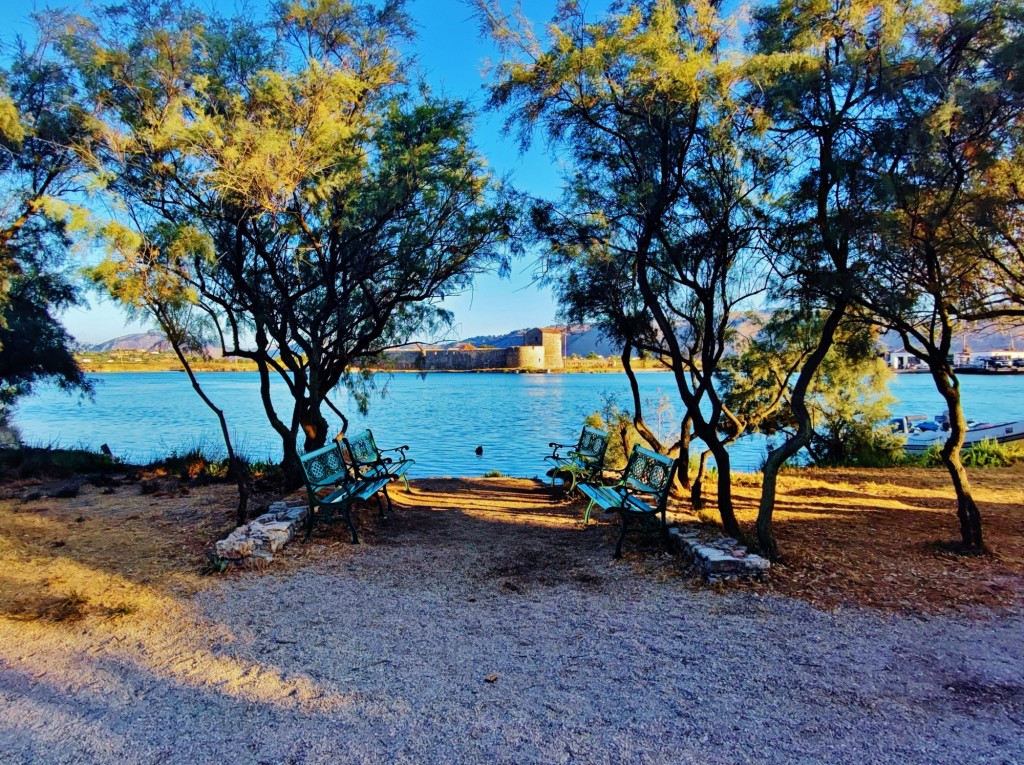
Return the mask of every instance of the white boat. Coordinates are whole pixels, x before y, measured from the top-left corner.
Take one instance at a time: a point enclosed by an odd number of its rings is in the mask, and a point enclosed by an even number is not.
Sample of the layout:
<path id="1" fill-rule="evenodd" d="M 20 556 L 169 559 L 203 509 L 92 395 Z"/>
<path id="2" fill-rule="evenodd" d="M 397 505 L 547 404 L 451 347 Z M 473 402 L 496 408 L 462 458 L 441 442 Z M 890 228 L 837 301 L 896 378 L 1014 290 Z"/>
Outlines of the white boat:
<path id="1" fill-rule="evenodd" d="M 921 453 L 933 446 L 941 446 L 947 440 L 949 433 L 946 415 L 941 416 L 932 421 L 921 415 L 912 415 L 895 419 L 889 421 L 894 433 L 906 436 L 905 450 L 909 453 Z M 1024 441 L 1024 419 L 999 423 L 979 423 L 969 422 L 965 436 L 963 448 L 968 448 L 987 440 L 1003 444 L 1018 441 Z"/>

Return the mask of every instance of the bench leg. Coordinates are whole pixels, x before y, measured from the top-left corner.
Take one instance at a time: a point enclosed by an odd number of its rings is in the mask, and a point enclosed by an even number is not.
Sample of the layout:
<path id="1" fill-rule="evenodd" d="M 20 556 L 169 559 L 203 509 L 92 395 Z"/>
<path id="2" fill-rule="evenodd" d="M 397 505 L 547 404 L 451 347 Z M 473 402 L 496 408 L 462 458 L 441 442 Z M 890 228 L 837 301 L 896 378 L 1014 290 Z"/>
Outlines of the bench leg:
<path id="1" fill-rule="evenodd" d="M 595 503 L 595 500 L 591 499 L 588 505 L 584 515 L 584 525 L 588 525 L 592 509 Z"/>
<path id="2" fill-rule="evenodd" d="M 621 529 L 618 538 L 613 558 L 617 559 L 621 558 L 621 547 L 627 531 L 627 515 L 624 513 L 620 513 L 621 519 Z"/>
<path id="3" fill-rule="evenodd" d="M 306 525 L 304 541 L 307 542 L 310 540 L 313 528 L 314 520 L 314 506 L 312 502 L 308 502 L 308 511 L 306 521 Z"/>
<path id="4" fill-rule="evenodd" d="M 351 533 L 351 538 L 352 544 L 360 544 L 358 537 L 356 528 L 353 521 L 351 513 L 351 503 L 349 503 L 342 511 L 344 519 Z"/>

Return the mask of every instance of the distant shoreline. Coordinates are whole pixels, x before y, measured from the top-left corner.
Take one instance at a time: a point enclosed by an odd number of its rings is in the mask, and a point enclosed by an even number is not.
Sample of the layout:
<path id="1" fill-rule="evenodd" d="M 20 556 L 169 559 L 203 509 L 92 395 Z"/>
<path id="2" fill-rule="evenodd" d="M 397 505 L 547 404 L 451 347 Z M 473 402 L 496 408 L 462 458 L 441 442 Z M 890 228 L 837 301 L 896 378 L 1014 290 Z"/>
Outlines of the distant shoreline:
<path id="1" fill-rule="evenodd" d="M 76 358 L 82 371 L 88 374 L 105 374 L 163 372 L 185 372 L 180 363 L 172 353 L 118 351 L 79 353 Z M 621 363 L 610 363 L 604 359 L 569 358 L 565 360 L 566 365 L 563 369 L 501 368 L 446 369 L 373 368 L 369 371 L 396 374 L 419 374 L 426 373 L 463 374 L 495 373 L 508 374 L 587 374 L 624 373 Z M 247 360 L 219 358 L 189 360 L 193 372 L 258 372 L 256 364 Z M 656 371 L 668 371 L 662 366 L 648 360 L 644 361 L 637 360 L 633 369 L 639 372 Z"/>
<path id="2" fill-rule="evenodd" d="M 457 369 L 425 370 L 392 369 L 386 368 L 372 368 L 368 371 L 376 373 L 401 374 L 483 374 L 488 373 L 497 374 L 550 375 L 573 374 L 612 374 L 625 373 L 621 366 L 589 369 L 483 369 L 461 370 Z M 83 366 L 82 371 L 87 374 L 105 374 L 185 372 L 181 367 L 148 366 L 108 368 L 93 366 Z M 236 367 L 219 366 L 214 368 L 193 367 L 193 371 L 198 374 L 244 372 L 258 372 L 257 366 L 248 364 L 240 365 Z M 641 367 L 633 370 L 638 373 L 659 372 L 671 371 L 662 367 Z"/>

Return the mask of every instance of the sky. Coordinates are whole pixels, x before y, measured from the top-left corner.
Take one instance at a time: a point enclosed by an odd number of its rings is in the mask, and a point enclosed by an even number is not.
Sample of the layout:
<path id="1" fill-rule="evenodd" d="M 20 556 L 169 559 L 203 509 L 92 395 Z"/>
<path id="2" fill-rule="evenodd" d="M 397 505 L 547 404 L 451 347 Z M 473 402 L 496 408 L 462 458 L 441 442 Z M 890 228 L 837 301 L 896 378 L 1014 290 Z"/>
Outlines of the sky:
<path id="1" fill-rule="evenodd" d="M 550 153 L 539 139 L 527 153 L 520 152 L 517 139 L 502 134 L 503 116 L 483 110 L 486 98 L 484 70 L 487 60 L 496 58 L 495 47 L 482 37 L 469 5 L 462 0 L 410 0 L 408 7 L 417 27 L 418 38 L 411 48 L 427 81 L 435 92 L 469 101 L 477 109 L 475 144 L 498 176 L 509 177 L 516 188 L 536 196 L 555 197 L 560 189 L 558 157 Z M 446 298 L 444 306 L 454 313 L 455 324 L 450 339 L 502 333 L 517 329 L 554 324 L 557 307 L 550 290 L 534 283 L 535 258 L 528 256 L 514 263 L 511 279 L 490 275 L 478 276 L 471 291 Z M 87 308 L 69 310 L 63 320 L 70 333 L 82 344 L 98 343 L 128 333 L 143 331 L 149 326 L 128 323 L 119 308 L 90 293 Z M 81 3 L 38 0 L 3 0 L 0 4 L 0 39 L 7 43 L 16 35 L 31 36 L 30 13 L 50 7 L 83 7 Z M 555 0 L 522 0 L 523 11 L 539 30 L 555 8 Z M 235 0 L 209 0 L 205 5 L 231 12 L 240 6 Z M 503 0 L 502 6 L 511 9 L 515 0 Z"/>

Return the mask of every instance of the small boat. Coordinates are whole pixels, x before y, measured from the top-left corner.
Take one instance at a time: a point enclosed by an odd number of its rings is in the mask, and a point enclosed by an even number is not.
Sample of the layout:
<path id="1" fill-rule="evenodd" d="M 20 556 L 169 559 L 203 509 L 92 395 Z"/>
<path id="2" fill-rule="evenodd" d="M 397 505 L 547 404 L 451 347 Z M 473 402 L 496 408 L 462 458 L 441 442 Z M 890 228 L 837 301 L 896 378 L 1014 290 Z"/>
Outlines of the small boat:
<path id="1" fill-rule="evenodd" d="M 932 420 L 922 415 L 910 415 L 893 419 L 889 422 L 893 432 L 906 438 L 904 449 L 909 453 L 921 453 L 933 446 L 940 446 L 945 443 L 949 432 L 948 415 L 942 415 Z M 1024 441 L 1024 419 L 999 423 L 977 423 L 969 420 L 963 447 L 968 448 L 987 440 L 1003 444 L 1018 441 Z"/>

